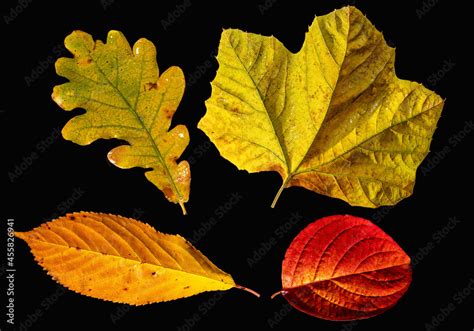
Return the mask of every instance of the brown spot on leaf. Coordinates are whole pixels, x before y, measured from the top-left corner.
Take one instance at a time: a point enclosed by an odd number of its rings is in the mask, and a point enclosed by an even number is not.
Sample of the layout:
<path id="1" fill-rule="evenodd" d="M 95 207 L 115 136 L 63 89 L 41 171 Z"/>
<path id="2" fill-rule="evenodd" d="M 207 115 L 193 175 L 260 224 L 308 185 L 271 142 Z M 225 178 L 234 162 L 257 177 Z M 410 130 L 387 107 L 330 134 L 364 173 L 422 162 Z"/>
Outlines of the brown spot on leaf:
<path id="1" fill-rule="evenodd" d="M 145 89 L 148 91 L 152 89 L 156 89 L 158 88 L 158 84 L 156 83 L 146 83 L 145 85 Z"/>
<path id="2" fill-rule="evenodd" d="M 69 215 L 68 218 L 70 220 L 75 220 L 76 219 L 75 216 L 71 215 Z"/>
<path id="3" fill-rule="evenodd" d="M 173 115 L 173 110 L 169 109 L 170 108 L 166 108 L 164 109 L 163 110 L 164 114 L 165 112 L 165 116 L 167 119 L 171 119 Z"/>
<path id="4" fill-rule="evenodd" d="M 156 275 L 156 272 L 152 272 L 151 274 L 152 276 Z"/>
<path id="5" fill-rule="evenodd" d="M 186 286 L 182 289 L 187 289 L 191 286 Z"/>
<path id="6" fill-rule="evenodd" d="M 123 288 L 124 291 L 128 291 L 128 288 L 126 287 Z"/>

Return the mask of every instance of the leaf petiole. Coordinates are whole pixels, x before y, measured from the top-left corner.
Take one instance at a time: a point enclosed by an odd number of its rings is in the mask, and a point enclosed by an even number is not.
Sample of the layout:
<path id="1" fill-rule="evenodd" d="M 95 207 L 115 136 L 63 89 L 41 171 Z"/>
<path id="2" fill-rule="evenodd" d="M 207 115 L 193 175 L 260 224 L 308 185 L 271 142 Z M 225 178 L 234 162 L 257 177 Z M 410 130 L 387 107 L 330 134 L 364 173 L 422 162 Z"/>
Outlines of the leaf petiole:
<path id="1" fill-rule="evenodd" d="M 242 286 L 236 284 L 234 287 L 238 289 L 246 291 L 254 295 L 259 298 L 260 298 L 261 295 L 257 292 L 253 290 L 246 287 Z"/>
<path id="2" fill-rule="evenodd" d="M 288 292 L 284 290 L 279 290 L 281 291 L 278 291 L 275 293 L 271 295 L 270 299 L 273 299 L 277 296 L 281 294 L 282 295 L 286 294 Z"/>
<path id="3" fill-rule="evenodd" d="M 286 187 L 287 184 L 289 180 L 289 177 L 284 180 L 275 197 L 271 205 L 271 208 L 274 208 L 279 198 L 283 191 Z"/>

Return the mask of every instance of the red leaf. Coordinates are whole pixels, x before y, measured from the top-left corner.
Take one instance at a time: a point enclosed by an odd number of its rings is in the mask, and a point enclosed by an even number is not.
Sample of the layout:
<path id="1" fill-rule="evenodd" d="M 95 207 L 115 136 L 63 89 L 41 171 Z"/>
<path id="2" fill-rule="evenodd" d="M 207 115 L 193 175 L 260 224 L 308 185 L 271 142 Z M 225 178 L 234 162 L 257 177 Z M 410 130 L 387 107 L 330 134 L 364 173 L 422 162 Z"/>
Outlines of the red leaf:
<path id="1" fill-rule="evenodd" d="M 327 320 L 350 320 L 367 318 L 380 314 L 394 306 L 407 290 L 411 282 L 411 269 L 409 256 L 399 247 L 395 241 L 374 224 L 367 220 L 347 215 L 337 215 L 324 218 L 312 223 L 297 235 L 286 252 L 282 267 L 282 293 L 292 306 L 308 314 Z"/>

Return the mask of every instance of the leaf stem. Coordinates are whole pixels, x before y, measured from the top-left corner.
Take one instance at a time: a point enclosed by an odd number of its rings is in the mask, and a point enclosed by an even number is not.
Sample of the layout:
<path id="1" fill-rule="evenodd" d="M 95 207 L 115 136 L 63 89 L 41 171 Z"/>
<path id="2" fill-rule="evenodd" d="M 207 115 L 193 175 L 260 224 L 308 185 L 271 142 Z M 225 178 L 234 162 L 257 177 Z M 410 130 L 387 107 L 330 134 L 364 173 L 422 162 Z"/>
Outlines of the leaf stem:
<path id="1" fill-rule="evenodd" d="M 184 204 L 180 199 L 179 204 L 182 210 L 183 214 L 183 215 L 187 215 L 187 212 Z"/>
<path id="2" fill-rule="evenodd" d="M 259 298 L 260 298 L 260 294 L 257 292 L 251 289 L 236 284 L 234 287 L 238 289 L 246 291 L 254 295 Z"/>
<path id="3" fill-rule="evenodd" d="M 282 294 L 282 295 L 287 293 L 288 292 L 284 290 L 280 290 L 280 291 L 275 292 L 277 293 L 272 294 L 270 298 L 273 299 L 275 299 L 273 298 L 279 295 Z"/>
<path id="4" fill-rule="evenodd" d="M 281 194 L 286 187 L 287 184 L 289 180 L 289 178 L 288 178 L 284 180 L 275 197 L 271 205 L 271 208 L 274 208 Z"/>

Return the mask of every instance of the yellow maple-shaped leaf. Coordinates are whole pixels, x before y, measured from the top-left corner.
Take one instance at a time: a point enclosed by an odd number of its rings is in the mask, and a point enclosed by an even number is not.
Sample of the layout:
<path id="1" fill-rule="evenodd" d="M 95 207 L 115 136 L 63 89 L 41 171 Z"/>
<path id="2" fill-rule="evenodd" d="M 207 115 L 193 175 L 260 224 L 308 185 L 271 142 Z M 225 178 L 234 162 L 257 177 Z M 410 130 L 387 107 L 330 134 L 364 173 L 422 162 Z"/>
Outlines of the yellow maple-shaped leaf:
<path id="1" fill-rule="evenodd" d="M 234 287 L 254 292 L 235 284 L 231 276 L 218 268 L 198 250 L 181 236 L 160 233 L 147 224 L 132 219 L 114 215 L 88 212 L 69 214 L 42 225 L 28 232 L 16 232 L 15 235 L 28 243 L 37 262 L 57 281 L 71 290 L 84 295 L 110 301 L 135 305 L 141 305 L 187 297 L 206 291 L 227 290 Z"/>
<path id="2" fill-rule="evenodd" d="M 184 125 L 178 125 L 168 132 L 171 121 L 183 95 L 185 83 L 184 76 L 179 67 L 171 67 L 160 76 L 156 59 L 156 51 L 154 45 L 146 39 L 141 39 L 136 42 L 132 49 L 121 32 L 109 31 L 105 45 L 100 40 L 94 41 L 90 35 L 81 31 L 75 31 L 65 38 L 65 45 L 75 58 L 60 58 L 56 63 L 57 74 L 68 79 L 68 83 L 54 87 L 52 98 L 63 110 L 72 110 L 76 108 L 84 108 L 87 112 L 71 119 L 62 130 L 63 137 L 80 145 L 87 145 L 100 138 L 116 138 L 125 140 L 128 144 L 117 147 L 109 152 L 108 158 L 112 163 L 121 168 L 143 167 L 150 170 L 145 172 L 146 177 L 163 192 L 169 201 L 179 203 L 185 213 L 184 203 L 189 200 L 190 180 L 190 169 L 187 161 L 176 162 L 190 141 L 187 129 Z"/>
<path id="3" fill-rule="evenodd" d="M 342 199 L 353 205 L 371 207 L 394 204 L 412 193 L 417 168 L 428 152 L 433 133 L 443 107 L 443 99 L 420 84 L 397 78 L 394 69 L 395 50 L 387 45 L 382 35 L 359 10 L 353 7 L 345 7 L 327 15 L 315 18 L 307 33 L 302 49 L 295 54 L 287 50 L 277 39 L 230 29 L 222 33 L 217 57 L 219 68 L 212 84 L 212 95 L 206 102 L 207 112 L 198 125 L 217 147 L 223 157 L 235 164 L 239 168 L 250 172 L 277 171 L 283 179 L 283 184 L 274 200 L 273 206 L 284 187 L 301 186 L 322 194 Z"/>

